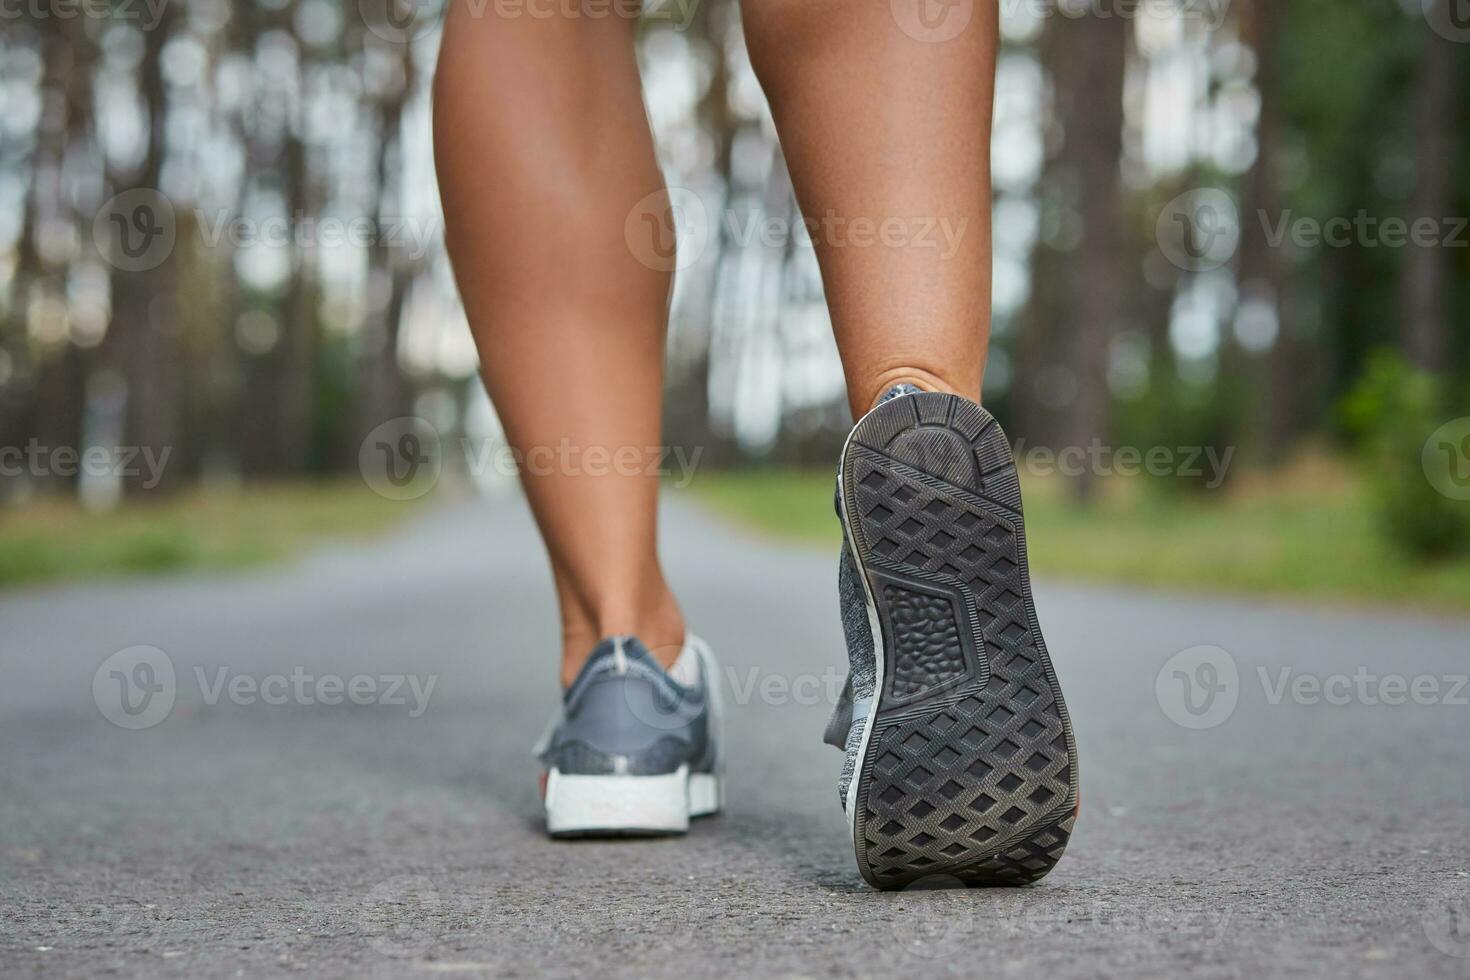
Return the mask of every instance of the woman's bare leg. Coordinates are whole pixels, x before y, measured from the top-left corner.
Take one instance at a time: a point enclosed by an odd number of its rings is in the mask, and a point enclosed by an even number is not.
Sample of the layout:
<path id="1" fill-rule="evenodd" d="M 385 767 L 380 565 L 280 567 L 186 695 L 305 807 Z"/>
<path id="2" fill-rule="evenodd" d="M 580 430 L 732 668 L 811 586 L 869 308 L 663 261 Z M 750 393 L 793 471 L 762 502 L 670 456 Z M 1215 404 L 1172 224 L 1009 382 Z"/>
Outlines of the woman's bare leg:
<path id="1" fill-rule="evenodd" d="M 966 0 L 933 10 L 946 18 L 969 17 L 957 34 L 919 17 L 919 1 L 853 3 L 846 0 L 742 0 L 745 32 L 753 64 L 770 101 L 798 199 L 808 221 L 817 223 L 814 237 L 854 417 L 867 411 L 884 391 L 902 381 L 979 400 L 990 323 L 991 261 L 989 150 L 998 23 L 996 6 L 986 0 Z"/>
<path id="2" fill-rule="evenodd" d="M 626 17 L 501 17 L 496 7 L 455 2 L 448 13 L 434 90 L 435 151 L 449 246 L 487 387 L 511 443 L 523 457 L 522 481 L 551 558 L 563 623 L 562 681 L 569 684 L 596 641 L 613 633 L 636 633 L 667 667 L 684 642 L 684 621 L 662 574 L 656 552 L 657 458 L 669 276 L 637 261 L 625 240 L 624 221 L 640 200 L 663 189 L 642 100 L 634 49 L 634 23 Z"/>

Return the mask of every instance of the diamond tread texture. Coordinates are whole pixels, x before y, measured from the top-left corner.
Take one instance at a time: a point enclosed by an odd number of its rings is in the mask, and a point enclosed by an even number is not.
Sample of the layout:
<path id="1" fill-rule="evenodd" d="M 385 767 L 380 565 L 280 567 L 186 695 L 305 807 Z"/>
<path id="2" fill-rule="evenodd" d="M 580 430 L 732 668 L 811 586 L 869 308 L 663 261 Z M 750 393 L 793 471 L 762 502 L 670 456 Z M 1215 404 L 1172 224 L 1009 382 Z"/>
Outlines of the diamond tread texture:
<path id="1" fill-rule="evenodd" d="M 935 875 L 950 876 L 969 886 L 1024 885 L 1044 877 L 1062 856 L 1077 814 L 1076 743 L 1057 680 L 1037 625 L 1027 568 L 1019 486 L 1009 441 L 986 410 L 957 396 L 928 393 L 895 399 L 863 418 L 842 459 L 842 492 L 855 554 L 877 607 L 885 660 L 869 743 L 858 767 L 854 840 L 860 869 L 868 881 L 879 888 L 900 888 Z"/>

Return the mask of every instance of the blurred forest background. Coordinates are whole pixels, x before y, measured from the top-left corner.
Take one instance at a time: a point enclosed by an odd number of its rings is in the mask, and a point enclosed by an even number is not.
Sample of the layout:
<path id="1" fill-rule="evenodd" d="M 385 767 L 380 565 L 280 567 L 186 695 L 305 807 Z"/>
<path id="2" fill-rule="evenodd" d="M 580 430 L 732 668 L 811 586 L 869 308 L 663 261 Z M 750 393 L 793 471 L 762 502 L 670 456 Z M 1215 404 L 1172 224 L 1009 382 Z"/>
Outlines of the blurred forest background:
<path id="1" fill-rule="evenodd" d="M 995 131 L 995 342 L 986 383 L 987 405 L 1025 446 L 1232 447 L 1228 487 L 1257 474 L 1298 472 L 1305 457 L 1351 472 L 1374 524 L 1417 562 L 1470 548 L 1466 506 L 1426 480 L 1420 453 L 1435 428 L 1470 411 L 1470 139 L 1470 15 L 1461 0 L 1003 0 Z M 6 9 L 0 39 L 0 447 L 150 447 L 171 452 L 159 478 L 41 464 L 0 471 L 0 527 L 57 500 L 102 512 L 131 496 L 165 500 L 211 488 L 356 475 L 363 436 L 385 420 L 415 413 L 448 437 L 496 432 L 441 242 L 427 108 L 441 11 L 405 0 L 31 0 Z M 670 343 L 669 442 L 699 448 L 717 498 L 756 499 L 786 467 L 830 468 L 849 419 L 811 247 L 739 235 L 750 219 L 798 219 L 767 109 L 744 52 L 737 5 L 729 0 L 668 0 L 647 6 L 640 43 L 650 110 L 669 182 L 700 196 L 709 244 L 677 278 Z M 1060 501 L 1104 497 L 1092 468 L 1061 481 Z M 1433 240 L 1402 241 L 1383 222 L 1430 219 Z M 117 251 L 118 233 L 168 246 L 160 259 Z M 1297 232 L 1338 220 L 1353 229 L 1326 243 Z M 721 484 L 719 472 L 755 466 L 768 478 Z M 1201 495 L 1201 486 L 1172 477 L 1159 490 Z"/>

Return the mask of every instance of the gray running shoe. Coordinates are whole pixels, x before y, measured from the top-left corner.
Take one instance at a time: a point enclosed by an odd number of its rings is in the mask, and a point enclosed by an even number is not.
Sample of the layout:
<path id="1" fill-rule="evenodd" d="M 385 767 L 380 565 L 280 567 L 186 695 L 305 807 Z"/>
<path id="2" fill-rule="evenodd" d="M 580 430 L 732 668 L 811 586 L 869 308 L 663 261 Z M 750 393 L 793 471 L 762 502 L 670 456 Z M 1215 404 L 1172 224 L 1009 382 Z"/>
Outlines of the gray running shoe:
<path id="1" fill-rule="evenodd" d="M 890 391 L 855 427 L 841 453 L 837 505 L 845 537 L 839 569 L 840 600 L 850 662 L 850 676 L 826 737 L 848 753 L 839 787 L 862 876 L 878 888 L 899 888 L 931 875 L 948 875 L 970 885 L 1024 885 L 1049 873 L 1069 840 L 1078 806 L 1075 738 L 1038 624 L 1029 580 L 1019 483 L 1009 440 L 985 409 L 956 395 L 921 392 L 906 384 Z"/>
<path id="2" fill-rule="evenodd" d="M 690 818 L 716 813 L 722 805 L 718 670 L 708 645 L 691 634 L 670 676 L 634 636 L 612 636 L 597 645 L 574 683 L 563 695 L 562 706 L 535 751 L 545 768 L 543 790 L 548 832 L 554 836 L 637 835 L 686 832 Z"/>

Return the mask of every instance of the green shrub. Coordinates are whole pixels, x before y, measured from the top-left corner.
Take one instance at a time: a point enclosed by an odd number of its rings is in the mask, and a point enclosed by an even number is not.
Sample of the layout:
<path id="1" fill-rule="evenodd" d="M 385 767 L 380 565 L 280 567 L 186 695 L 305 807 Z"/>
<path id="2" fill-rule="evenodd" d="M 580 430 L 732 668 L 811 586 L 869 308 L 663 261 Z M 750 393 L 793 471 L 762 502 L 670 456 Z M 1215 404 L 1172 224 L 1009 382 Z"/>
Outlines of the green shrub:
<path id="1" fill-rule="evenodd" d="M 1397 353 L 1386 351 L 1374 354 L 1360 382 L 1344 400 L 1341 409 L 1345 425 L 1355 438 L 1377 522 L 1396 546 L 1419 558 L 1437 558 L 1470 550 L 1470 503 L 1450 498 L 1438 490 L 1426 476 L 1423 461 L 1425 441 L 1447 419 L 1446 408 L 1449 401 L 1444 385 L 1432 376 L 1412 368 Z"/>

